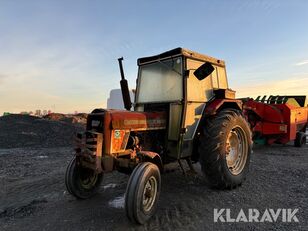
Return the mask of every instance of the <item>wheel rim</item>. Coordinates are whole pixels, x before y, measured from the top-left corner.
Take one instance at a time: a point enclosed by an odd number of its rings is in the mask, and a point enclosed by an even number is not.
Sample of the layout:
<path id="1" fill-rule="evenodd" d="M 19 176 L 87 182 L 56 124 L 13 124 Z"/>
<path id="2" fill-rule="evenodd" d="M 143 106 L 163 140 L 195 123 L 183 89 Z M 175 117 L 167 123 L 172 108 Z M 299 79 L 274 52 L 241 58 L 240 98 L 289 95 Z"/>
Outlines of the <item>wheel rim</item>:
<path id="1" fill-rule="evenodd" d="M 85 168 L 80 168 L 79 173 L 79 182 L 82 188 L 90 190 L 88 189 L 90 189 L 94 187 L 97 181 L 98 175 L 93 170 Z"/>
<path id="2" fill-rule="evenodd" d="M 237 126 L 232 129 L 228 135 L 227 141 L 226 144 L 226 160 L 229 170 L 233 175 L 237 175 L 241 173 L 244 168 L 246 164 L 248 148 L 248 144 L 246 136 L 244 131 L 241 127 Z"/>
<path id="3" fill-rule="evenodd" d="M 146 183 L 143 192 L 143 210 L 146 212 L 150 211 L 153 206 L 156 199 L 157 194 L 157 190 L 158 186 L 156 178 L 153 176 L 151 176 Z"/>

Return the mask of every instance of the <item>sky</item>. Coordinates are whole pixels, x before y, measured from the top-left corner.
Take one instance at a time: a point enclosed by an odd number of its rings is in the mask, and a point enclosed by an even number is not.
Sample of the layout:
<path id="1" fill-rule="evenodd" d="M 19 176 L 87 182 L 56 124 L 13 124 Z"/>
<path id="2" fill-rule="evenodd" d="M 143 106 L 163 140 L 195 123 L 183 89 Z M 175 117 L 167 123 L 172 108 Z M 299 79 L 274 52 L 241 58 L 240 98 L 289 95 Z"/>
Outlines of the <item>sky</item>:
<path id="1" fill-rule="evenodd" d="M 0 0 L 0 115 L 5 112 L 33 111 L 37 109 L 68 113 L 75 112 L 88 112 L 97 107 L 104 108 L 111 89 L 119 88 L 119 74 L 117 58 L 123 56 L 125 73 L 131 88 L 135 87 L 137 72 L 136 58 L 153 55 L 178 47 L 182 47 L 225 60 L 227 67 L 229 87 L 237 91 L 237 97 L 277 94 L 284 95 L 297 94 L 308 96 L 308 0 L 265 0 L 213 0 L 187 1 L 177 0 L 134 1 L 58 0 Z"/>

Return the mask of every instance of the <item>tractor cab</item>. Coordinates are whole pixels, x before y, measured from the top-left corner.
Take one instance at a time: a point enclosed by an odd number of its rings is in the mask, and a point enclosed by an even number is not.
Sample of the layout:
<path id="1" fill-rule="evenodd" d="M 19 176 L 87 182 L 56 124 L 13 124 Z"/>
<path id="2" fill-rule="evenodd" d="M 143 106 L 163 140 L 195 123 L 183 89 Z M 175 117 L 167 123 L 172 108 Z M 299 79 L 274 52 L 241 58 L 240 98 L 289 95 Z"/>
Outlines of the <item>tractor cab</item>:
<path id="1" fill-rule="evenodd" d="M 134 110 L 140 112 L 165 111 L 167 114 L 167 128 L 166 137 L 169 156 L 176 158 L 183 158 L 191 155 L 193 148 L 193 141 L 197 131 L 198 125 L 205 108 L 206 104 L 214 98 L 215 94 L 214 90 L 221 89 L 227 89 L 228 85 L 224 61 L 207 56 L 182 48 L 177 48 L 158 55 L 138 59 L 137 63 L 139 67 L 138 74 L 134 106 Z"/>

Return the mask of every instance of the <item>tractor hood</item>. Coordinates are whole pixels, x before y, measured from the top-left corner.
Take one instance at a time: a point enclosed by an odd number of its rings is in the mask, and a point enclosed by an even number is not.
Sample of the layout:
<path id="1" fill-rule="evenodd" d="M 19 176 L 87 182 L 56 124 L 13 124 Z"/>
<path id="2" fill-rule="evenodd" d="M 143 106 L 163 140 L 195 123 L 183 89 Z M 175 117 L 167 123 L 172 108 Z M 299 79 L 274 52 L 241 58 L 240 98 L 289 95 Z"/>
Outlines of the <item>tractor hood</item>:
<path id="1" fill-rule="evenodd" d="M 110 121 L 110 125 L 112 129 L 122 129 L 134 131 L 143 130 L 150 130 L 165 129 L 166 127 L 166 113 L 164 112 L 138 112 L 119 110 L 106 110 L 105 115 L 108 119 Z"/>

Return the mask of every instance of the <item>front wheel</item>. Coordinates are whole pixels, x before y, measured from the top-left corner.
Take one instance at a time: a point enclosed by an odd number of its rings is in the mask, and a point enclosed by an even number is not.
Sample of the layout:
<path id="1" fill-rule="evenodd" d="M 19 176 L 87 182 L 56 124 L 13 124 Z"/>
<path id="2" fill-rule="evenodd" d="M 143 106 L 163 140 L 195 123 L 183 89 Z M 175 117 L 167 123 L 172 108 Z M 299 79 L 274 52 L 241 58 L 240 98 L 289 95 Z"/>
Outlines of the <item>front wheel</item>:
<path id="1" fill-rule="evenodd" d="M 77 198 L 81 199 L 85 199 L 89 198 L 94 195 L 97 191 L 103 178 L 103 173 L 97 174 L 94 170 L 87 168 L 82 167 L 82 166 L 77 164 L 76 157 L 74 157 L 70 162 L 66 169 L 65 182 L 68 192 Z"/>
<path id="2" fill-rule="evenodd" d="M 127 187 L 125 197 L 125 208 L 127 217 L 132 221 L 139 224 L 143 224 L 151 218 L 154 214 L 157 208 L 161 185 L 161 179 L 160 172 L 158 168 L 155 164 L 149 162 L 145 162 L 139 164 L 134 170 L 131 175 Z"/>
<path id="3" fill-rule="evenodd" d="M 240 111 L 232 109 L 226 109 L 219 112 L 215 117 L 207 118 L 201 134 L 199 145 L 200 160 L 201 168 L 209 182 L 213 187 L 222 189 L 227 188 L 233 188 L 241 184 L 244 180 L 247 174 L 249 166 L 252 143 L 250 127 Z"/>

